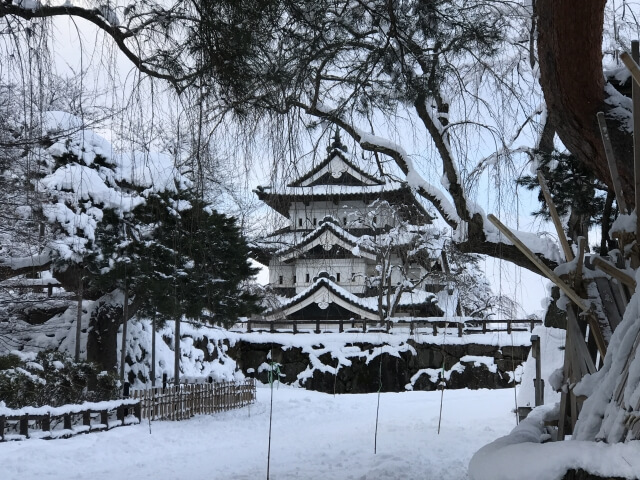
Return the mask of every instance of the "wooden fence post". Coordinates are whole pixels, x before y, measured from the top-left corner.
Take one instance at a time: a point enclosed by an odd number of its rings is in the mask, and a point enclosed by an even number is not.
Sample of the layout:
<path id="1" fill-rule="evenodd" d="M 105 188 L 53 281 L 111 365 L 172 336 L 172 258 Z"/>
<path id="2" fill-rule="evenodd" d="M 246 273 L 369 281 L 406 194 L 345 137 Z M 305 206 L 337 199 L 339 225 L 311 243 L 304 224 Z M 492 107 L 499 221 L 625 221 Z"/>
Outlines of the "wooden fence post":
<path id="1" fill-rule="evenodd" d="M 293 327 L 293 334 L 297 334 L 298 332 L 297 321 L 295 320 L 294 319 L 292 323 Z"/>
<path id="2" fill-rule="evenodd" d="M 4 416 L 0 416 L 0 441 L 4 441 L 5 439 L 5 431 L 6 417 Z"/>
<path id="3" fill-rule="evenodd" d="M 71 419 L 71 414 L 67 413 L 63 415 L 63 428 L 66 430 L 71 430 L 72 426 Z"/>
<path id="4" fill-rule="evenodd" d="M 46 432 L 50 432 L 51 428 L 51 418 L 50 413 L 48 413 L 43 417 L 42 422 L 42 430 Z"/>
<path id="5" fill-rule="evenodd" d="M 458 323 L 457 325 L 458 331 L 458 337 L 462 337 L 463 335 L 463 325 L 462 323 Z"/>
<path id="6" fill-rule="evenodd" d="M 363 323 L 362 324 L 363 333 L 366 333 L 367 329 L 366 331 L 367 324 L 367 320 L 368 319 L 364 318 L 362 320 Z"/>
<path id="7" fill-rule="evenodd" d="M 318 318 L 315 323 L 316 324 L 315 333 L 317 334 L 321 333 L 320 326 L 320 321 Z"/>
<path id="8" fill-rule="evenodd" d="M 19 424 L 19 430 L 21 435 L 23 435 L 27 438 L 29 438 L 28 425 L 28 419 L 29 419 L 28 415 L 24 415 L 20 417 Z"/>
<path id="9" fill-rule="evenodd" d="M 85 426 L 89 426 L 90 428 L 91 422 L 91 418 L 90 411 L 84 411 L 82 412 L 83 424 Z"/>
<path id="10" fill-rule="evenodd" d="M 532 346 L 531 348 L 532 356 L 535 360 L 536 372 L 534 380 L 535 392 L 535 406 L 541 406 L 544 402 L 544 381 L 541 375 L 541 358 L 540 337 L 537 335 L 531 335 L 531 342 Z"/>
<path id="11" fill-rule="evenodd" d="M 247 320 L 246 325 L 247 325 L 246 328 L 247 333 L 252 333 L 251 320 Z"/>
<path id="12" fill-rule="evenodd" d="M 344 324 L 343 319 L 340 319 L 339 322 L 339 333 L 343 333 L 344 331 Z"/>

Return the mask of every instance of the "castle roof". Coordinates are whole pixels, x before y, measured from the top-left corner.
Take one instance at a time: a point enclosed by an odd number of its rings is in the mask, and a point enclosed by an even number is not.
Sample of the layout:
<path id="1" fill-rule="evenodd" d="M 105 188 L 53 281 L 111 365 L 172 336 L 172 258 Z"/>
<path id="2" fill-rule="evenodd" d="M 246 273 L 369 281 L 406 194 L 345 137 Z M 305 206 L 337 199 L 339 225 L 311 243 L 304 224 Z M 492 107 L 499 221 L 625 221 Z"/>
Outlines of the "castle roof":
<path id="1" fill-rule="evenodd" d="M 278 230 L 267 236 L 255 240 L 250 244 L 253 258 L 266 265 L 273 256 L 279 257 L 282 262 L 295 258 L 320 245 L 338 245 L 344 249 L 350 251 L 354 257 L 362 257 L 376 260 L 375 245 L 386 245 L 392 242 L 397 247 L 412 246 L 416 234 L 428 234 L 433 228 L 427 225 L 414 225 L 405 231 L 400 232 L 396 229 L 389 232 L 382 229 L 374 231 L 368 228 L 360 229 L 344 229 L 337 220 L 329 215 L 319 222 L 318 226 L 312 230 L 293 230 L 289 227 Z"/>
<path id="2" fill-rule="evenodd" d="M 286 261 L 296 258 L 319 245 L 329 249 L 338 244 L 343 249 L 352 253 L 354 257 L 365 257 L 375 261 L 377 255 L 373 249 L 363 245 L 359 245 L 359 238 L 351 234 L 338 225 L 338 221 L 332 217 L 326 217 L 320 222 L 320 226 L 301 238 L 299 243 L 285 246 L 274 253 L 282 261 Z"/>
<path id="3" fill-rule="evenodd" d="M 379 320 L 377 297 L 369 297 L 361 298 L 344 289 L 325 276 L 319 276 L 310 286 L 294 297 L 284 299 L 280 306 L 264 313 L 266 319 L 272 320 L 291 315 L 314 303 L 321 308 L 326 308 L 331 304 L 335 304 L 351 312 L 356 316 L 373 320 Z M 437 298 L 435 294 L 423 291 L 403 293 L 400 302 L 400 306 L 421 305 L 431 305 L 438 315 L 442 315 L 442 311 L 437 303 Z"/>
<path id="4" fill-rule="evenodd" d="M 353 157 L 348 155 L 344 146 L 340 142 L 337 132 L 333 143 L 328 149 L 328 155 L 321 163 L 289 184 L 284 187 L 260 186 L 254 191 L 259 199 L 284 216 L 288 218 L 291 204 L 295 202 L 301 202 L 306 203 L 324 201 L 336 203 L 351 200 L 362 200 L 368 203 L 377 199 L 385 200 L 394 205 L 406 205 L 423 217 L 423 222 L 428 222 L 432 219 L 407 185 L 397 182 L 388 182 L 366 172 L 356 165 Z"/>
<path id="5" fill-rule="evenodd" d="M 384 185 L 384 181 L 366 172 L 357 166 L 347 153 L 347 148 L 341 144 L 338 131 L 336 131 L 336 136 L 332 145 L 327 148 L 328 154 L 326 158 L 319 164 L 311 170 L 289 184 L 288 187 L 309 187 L 317 185 L 371 186 L 376 185 Z"/>

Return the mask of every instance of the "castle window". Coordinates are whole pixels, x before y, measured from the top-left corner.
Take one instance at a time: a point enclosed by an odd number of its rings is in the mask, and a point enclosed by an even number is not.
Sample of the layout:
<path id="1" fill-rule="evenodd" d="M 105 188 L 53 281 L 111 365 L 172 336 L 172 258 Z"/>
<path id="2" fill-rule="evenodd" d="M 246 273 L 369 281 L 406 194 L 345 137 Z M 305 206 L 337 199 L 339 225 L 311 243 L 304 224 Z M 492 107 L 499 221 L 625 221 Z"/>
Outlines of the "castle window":
<path id="1" fill-rule="evenodd" d="M 340 273 L 338 273 L 340 272 L 336 273 L 336 281 L 339 282 L 340 282 Z"/>
<path id="2" fill-rule="evenodd" d="M 298 218 L 298 226 L 301 227 L 303 226 L 303 220 L 302 218 Z"/>
<path id="3" fill-rule="evenodd" d="M 296 277 L 294 274 L 293 279 L 293 283 L 295 286 L 296 282 Z"/>
<path id="4" fill-rule="evenodd" d="M 345 225 L 346 227 L 347 223 L 347 217 L 343 217 L 343 225 Z"/>
<path id="5" fill-rule="evenodd" d="M 283 275 L 279 276 L 278 282 L 281 286 L 283 283 L 283 276 L 281 276 Z"/>
<path id="6" fill-rule="evenodd" d="M 373 221 L 374 225 L 377 225 L 377 216 L 374 216 Z"/>
<path id="7" fill-rule="evenodd" d="M 317 224 L 317 220 L 314 216 L 313 221 L 313 225 L 316 226 Z"/>
<path id="8" fill-rule="evenodd" d="M 307 272 L 305 279 L 306 277 L 306 283 L 309 283 L 310 281 L 310 276 Z"/>

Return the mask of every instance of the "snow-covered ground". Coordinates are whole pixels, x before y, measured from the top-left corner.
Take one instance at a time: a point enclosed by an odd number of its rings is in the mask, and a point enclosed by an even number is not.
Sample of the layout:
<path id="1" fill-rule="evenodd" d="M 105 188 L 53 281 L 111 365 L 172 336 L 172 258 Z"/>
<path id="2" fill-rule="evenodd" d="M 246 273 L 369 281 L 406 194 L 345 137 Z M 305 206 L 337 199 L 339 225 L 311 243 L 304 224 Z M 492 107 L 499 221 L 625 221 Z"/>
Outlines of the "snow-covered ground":
<path id="1" fill-rule="evenodd" d="M 467 467 L 472 454 L 484 445 L 509 432 L 515 426 L 513 390 L 445 390 L 440 434 L 437 434 L 441 392 L 383 393 L 380 398 L 377 454 L 373 454 L 377 395 L 332 395 L 281 386 L 274 389 L 270 479 L 358 479 L 415 479 L 462 480 L 467 478 Z M 249 408 L 178 422 L 152 422 L 150 435 L 148 423 L 54 441 L 32 440 L 0 444 L 1 479 L 6 480 L 92 479 L 178 479 L 201 480 L 266 478 L 270 393 L 269 387 L 258 387 L 258 402 Z"/>

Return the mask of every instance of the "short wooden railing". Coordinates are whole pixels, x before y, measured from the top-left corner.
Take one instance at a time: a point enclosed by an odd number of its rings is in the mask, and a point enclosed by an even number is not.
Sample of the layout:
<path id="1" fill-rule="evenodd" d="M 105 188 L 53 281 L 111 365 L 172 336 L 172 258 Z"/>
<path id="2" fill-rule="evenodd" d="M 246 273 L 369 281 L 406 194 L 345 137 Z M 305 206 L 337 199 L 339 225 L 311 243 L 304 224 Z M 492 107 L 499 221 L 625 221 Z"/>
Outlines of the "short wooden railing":
<path id="1" fill-rule="evenodd" d="M 142 418 L 150 418 L 154 420 L 184 420 L 198 414 L 209 414 L 243 407 L 256 402 L 256 385 L 254 379 L 248 379 L 242 382 L 222 382 L 198 384 L 189 384 L 176 386 L 156 387 L 143 390 L 131 390 L 132 398 L 140 402 Z"/>
<path id="2" fill-rule="evenodd" d="M 268 331 L 272 333 L 284 331 L 290 331 L 294 334 L 303 333 L 321 333 L 336 329 L 339 333 L 356 331 L 364 333 L 371 332 L 382 332 L 391 333 L 393 328 L 401 327 L 408 328 L 411 335 L 422 329 L 429 328 L 435 337 L 442 328 L 455 328 L 459 337 L 465 334 L 495 332 L 532 331 L 535 326 L 543 324 L 542 320 L 534 319 L 482 320 L 462 317 L 444 320 L 396 320 L 383 322 L 365 319 L 335 320 L 262 320 L 251 319 L 238 325 L 245 327 L 247 334 L 256 331 Z"/>
<path id="3" fill-rule="evenodd" d="M 52 439 L 57 438 L 66 438 L 81 433 L 86 433 L 105 430 L 124 425 L 140 423 L 140 402 L 133 399 L 118 400 L 101 402 L 87 402 L 75 405 L 67 405 L 59 407 L 26 407 L 15 410 L 4 408 L 0 409 L 0 441 L 19 440 L 30 438 Z"/>

